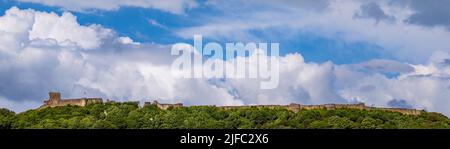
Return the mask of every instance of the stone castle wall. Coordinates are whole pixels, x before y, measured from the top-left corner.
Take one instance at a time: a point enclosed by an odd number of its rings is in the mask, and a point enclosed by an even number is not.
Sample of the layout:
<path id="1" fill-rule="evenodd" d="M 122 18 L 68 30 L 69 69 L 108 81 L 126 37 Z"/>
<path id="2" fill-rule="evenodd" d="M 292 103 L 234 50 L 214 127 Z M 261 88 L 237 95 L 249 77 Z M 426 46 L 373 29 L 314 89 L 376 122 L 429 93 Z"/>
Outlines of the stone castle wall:
<path id="1" fill-rule="evenodd" d="M 50 92 L 49 95 L 49 99 L 44 101 L 44 105 L 43 105 L 39 108 L 54 107 L 65 106 L 70 105 L 81 106 L 85 106 L 89 104 L 96 103 L 102 103 L 102 99 L 100 98 L 88 98 L 70 99 L 61 99 L 61 97 L 60 93 L 56 92 Z"/>
<path id="2" fill-rule="evenodd" d="M 157 107 L 161 109 L 166 110 L 172 107 L 173 108 L 183 107 L 183 104 L 182 103 L 170 104 L 163 104 L 156 101 L 152 101 L 154 102 L 145 102 L 144 106 L 156 105 Z"/>
<path id="3" fill-rule="evenodd" d="M 393 108 L 375 108 L 377 109 L 389 111 L 395 112 L 399 112 L 403 114 L 410 115 L 419 115 L 423 112 L 425 111 L 423 110 L 409 109 Z"/>
<path id="4" fill-rule="evenodd" d="M 320 109 L 332 110 L 345 108 L 349 109 L 370 110 L 382 110 L 386 111 L 397 112 L 407 115 L 419 115 L 425 111 L 421 110 L 412 109 L 392 108 L 383 108 L 371 107 L 367 106 L 363 103 L 351 104 L 334 104 L 312 105 L 304 105 L 294 103 L 287 105 L 255 105 L 233 106 L 216 106 L 222 109 L 229 110 L 241 108 L 249 108 L 253 107 L 260 108 L 267 108 L 271 109 L 280 108 L 284 108 L 294 112 L 297 112 L 303 109 L 307 110 Z M 41 106 L 41 108 L 50 107 L 66 106 L 68 105 L 85 106 L 94 103 L 102 103 L 102 98 L 90 98 L 68 99 L 61 99 L 61 95 L 57 92 L 49 92 L 49 99 L 44 101 L 44 105 Z M 151 102 L 145 102 L 144 106 L 156 105 L 160 109 L 166 110 L 170 108 L 177 108 L 184 107 L 182 103 L 170 104 L 165 104 L 155 101 Z M 215 105 L 202 105 L 205 106 L 211 106 L 216 107 Z"/>
<path id="5" fill-rule="evenodd" d="M 286 105 L 255 105 L 233 106 L 217 106 L 219 108 L 226 110 L 229 110 L 243 108 L 250 108 L 254 107 L 259 108 L 267 108 L 271 109 L 280 108 L 284 108 L 294 112 L 297 112 L 303 109 L 305 110 L 324 109 L 328 110 L 343 109 L 348 109 L 369 110 L 382 110 L 386 111 L 397 112 L 407 115 L 419 115 L 423 112 L 425 111 L 421 110 L 411 109 L 393 108 L 383 108 L 371 107 L 367 106 L 363 103 L 351 104 L 334 104 L 312 105 L 304 105 L 293 103 L 292 104 Z M 156 105 L 161 109 L 165 110 L 171 107 L 173 108 L 182 107 L 184 106 L 180 103 L 176 104 L 161 104 L 157 102 L 151 103 L 147 102 L 146 105 Z M 216 106 L 212 105 L 204 105 L 207 106 L 211 106 L 216 107 Z"/>

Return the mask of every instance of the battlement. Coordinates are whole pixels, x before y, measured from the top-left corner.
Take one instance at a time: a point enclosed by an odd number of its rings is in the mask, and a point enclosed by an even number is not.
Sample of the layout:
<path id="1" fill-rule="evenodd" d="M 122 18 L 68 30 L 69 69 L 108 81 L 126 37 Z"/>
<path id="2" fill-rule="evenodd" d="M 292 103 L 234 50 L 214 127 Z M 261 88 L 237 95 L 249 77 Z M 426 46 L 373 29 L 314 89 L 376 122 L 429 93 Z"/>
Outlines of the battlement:
<path id="1" fill-rule="evenodd" d="M 159 103 L 159 102 L 155 100 L 156 101 L 150 102 L 146 102 L 145 101 L 144 106 L 156 105 L 159 108 L 165 110 L 166 110 L 172 107 L 173 108 L 183 107 L 183 104 L 181 103 L 171 104 Z"/>
<path id="2" fill-rule="evenodd" d="M 226 106 L 204 105 L 197 105 L 194 107 L 217 107 L 225 110 L 229 110 L 243 108 L 270 108 L 268 109 L 282 108 L 295 112 L 302 110 L 327 109 L 325 110 L 346 109 L 370 110 L 382 110 L 386 111 L 397 112 L 407 115 L 419 115 L 423 112 L 426 112 L 423 110 L 410 109 L 396 108 L 382 108 L 366 106 L 364 103 L 348 104 L 334 104 L 312 105 L 303 105 L 295 103 L 292 103 L 288 105 L 254 105 L 232 106 Z M 171 107 L 175 108 L 179 107 L 183 107 L 183 103 L 171 104 L 163 104 L 159 103 L 156 101 L 152 102 L 154 103 L 146 102 L 145 105 L 155 105 L 159 108 L 165 110 Z"/>
<path id="3" fill-rule="evenodd" d="M 49 98 L 48 100 L 44 100 L 44 104 L 39 108 L 54 107 L 65 106 L 69 105 L 84 106 L 94 103 L 103 103 L 102 98 L 86 98 L 68 99 L 61 99 L 61 94 L 58 92 L 49 92 Z"/>
<path id="4" fill-rule="evenodd" d="M 225 110 L 229 110 L 241 108 L 250 108 L 254 107 L 259 108 L 270 108 L 268 109 L 283 108 L 295 112 L 302 110 L 327 109 L 325 110 L 345 109 L 374 110 L 382 110 L 386 111 L 397 112 L 407 115 L 420 115 L 424 110 L 409 109 L 397 108 L 383 108 L 366 106 L 364 103 L 348 104 L 333 104 L 311 105 L 305 105 L 294 103 L 287 105 L 254 105 L 232 106 L 226 106 L 204 105 L 197 105 L 197 107 L 217 107 Z M 49 99 L 44 101 L 44 105 L 41 106 L 41 108 L 50 107 L 54 107 L 70 105 L 85 106 L 92 103 L 103 103 L 102 98 L 89 98 L 67 99 L 61 99 L 61 94 L 57 92 L 49 92 Z M 170 104 L 164 103 L 160 103 L 156 100 L 152 102 L 145 102 L 144 107 L 154 105 L 161 109 L 166 110 L 170 108 L 179 108 L 185 106 L 181 103 Z M 107 103 L 115 101 L 112 100 L 107 100 Z M 138 102 L 131 102 L 137 105 L 140 103 Z"/>
<path id="5" fill-rule="evenodd" d="M 382 110 L 386 111 L 397 112 L 407 115 L 420 115 L 424 110 L 409 109 L 395 108 L 382 108 L 366 106 L 364 103 L 348 104 L 334 104 L 312 105 L 303 105 L 295 103 L 292 103 L 288 105 L 255 105 L 233 106 L 224 106 L 204 105 L 207 106 L 212 106 L 220 108 L 225 110 L 229 110 L 243 108 L 270 108 L 268 109 L 282 108 L 295 112 L 302 110 L 327 109 L 326 110 L 344 109 L 348 109 L 369 110 Z M 182 104 L 176 104 L 178 105 L 170 104 L 161 104 L 167 107 L 182 107 Z M 168 109 L 166 108 L 160 108 L 163 109 Z"/>

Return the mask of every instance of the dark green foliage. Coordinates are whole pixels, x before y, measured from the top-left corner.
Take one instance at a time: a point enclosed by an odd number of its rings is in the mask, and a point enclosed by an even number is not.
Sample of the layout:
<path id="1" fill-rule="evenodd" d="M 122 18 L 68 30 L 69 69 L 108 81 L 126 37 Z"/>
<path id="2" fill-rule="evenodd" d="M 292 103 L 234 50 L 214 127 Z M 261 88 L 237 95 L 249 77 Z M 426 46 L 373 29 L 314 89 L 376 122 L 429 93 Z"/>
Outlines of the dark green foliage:
<path id="1" fill-rule="evenodd" d="M 12 124 L 15 119 L 15 113 L 7 109 L 1 108 L 0 109 L 0 129 L 8 129 L 12 128 Z"/>
<path id="2" fill-rule="evenodd" d="M 55 129 L 203 129 L 274 129 L 365 129 L 387 129 L 410 128 L 450 128 L 450 120 L 442 114 L 434 113 L 424 113 L 418 116 L 404 115 L 400 113 L 376 110 L 339 109 L 335 110 L 301 110 L 295 113 L 286 109 L 280 108 L 271 109 L 267 108 L 245 108 L 226 110 L 217 107 L 199 106 L 176 108 L 166 110 L 162 110 L 154 106 L 147 106 L 140 109 L 136 103 L 108 103 L 104 104 L 91 104 L 85 107 L 71 106 L 31 110 L 18 114 L 6 109 L 0 109 L 0 129 L 48 128 Z"/>

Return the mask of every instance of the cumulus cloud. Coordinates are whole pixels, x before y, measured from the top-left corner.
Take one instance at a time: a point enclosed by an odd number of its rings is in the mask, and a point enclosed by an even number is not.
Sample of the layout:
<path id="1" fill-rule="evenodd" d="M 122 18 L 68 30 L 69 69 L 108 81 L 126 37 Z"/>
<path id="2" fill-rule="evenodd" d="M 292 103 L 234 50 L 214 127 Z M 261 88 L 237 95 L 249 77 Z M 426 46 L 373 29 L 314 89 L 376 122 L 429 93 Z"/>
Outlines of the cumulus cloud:
<path id="1" fill-rule="evenodd" d="M 320 63 L 306 62 L 301 55 L 297 53 L 289 54 L 275 58 L 280 61 L 280 78 L 279 87 L 272 90 L 259 90 L 260 79 L 235 79 L 231 78 L 223 79 L 190 79 L 178 78 L 171 75 L 171 64 L 176 57 L 170 55 L 170 45 L 163 45 L 134 42 L 131 38 L 118 36 L 113 30 L 105 28 L 100 25 L 83 26 L 78 24 L 75 17 L 69 13 L 65 13 L 60 16 L 52 13 L 42 12 L 29 9 L 23 10 L 13 7 L 5 12 L 5 15 L 0 17 L 0 105 L 18 111 L 39 106 L 48 91 L 61 91 L 64 97 L 75 97 L 96 96 L 118 100 L 140 100 L 148 101 L 157 99 L 163 102 L 182 102 L 189 105 L 200 104 L 234 105 L 249 104 L 287 104 L 293 102 L 305 104 L 364 102 L 369 105 L 390 107 L 400 105 L 450 114 L 448 107 L 450 94 L 450 65 L 445 63 L 450 57 L 445 51 L 435 52 L 425 64 L 410 64 L 389 60 L 373 60 L 357 64 L 337 65 L 330 62 Z M 386 77 L 383 72 L 396 72 L 400 74 L 395 77 Z M 254 56 L 236 58 L 252 61 Z M 59 36 L 59 30 L 71 36 Z M 255 67 L 251 62 L 248 67 Z M 68 31 L 67 26 L 73 27 Z"/>
<path id="2" fill-rule="evenodd" d="M 428 28 L 406 21 L 416 14 L 416 9 L 409 7 L 406 3 L 396 4 L 390 0 L 373 1 L 328 0 L 319 12 L 287 2 L 274 4 L 265 1 L 249 2 L 245 4 L 237 3 L 229 3 L 228 5 L 219 3 L 224 14 L 219 17 L 204 17 L 205 23 L 178 29 L 174 32 L 181 37 L 186 38 L 190 38 L 195 34 L 201 34 L 208 38 L 219 39 L 245 41 L 260 41 L 259 32 L 268 32 L 267 35 L 294 41 L 298 40 L 298 36 L 294 35 L 301 33 L 310 33 L 322 37 L 334 39 L 338 39 L 347 43 L 366 42 L 381 47 L 390 55 L 399 60 L 414 63 L 425 63 L 432 53 L 438 50 L 450 52 L 450 43 L 446 40 L 450 38 L 450 32 L 446 29 L 442 27 L 432 27 Z M 437 14 L 433 17 L 437 20 L 445 20 L 449 18 L 442 13 L 432 11 L 430 14 Z M 440 2 L 435 1 L 432 5 L 439 5 Z M 255 8 L 261 8 L 256 11 L 247 11 L 250 10 L 255 10 Z M 372 19 L 358 19 L 362 17 Z M 238 12 L 236 13 L 225 13 L 227 12 Z M 416 2 L 419 3 L 428 3 L 426 2 Z M 429 10 L 434 9 L 430 6 Z M 447 5 L 440 5 L 444 7 Z"/>
<path id="3" fill-rule="evenodd" d="M 360 76 L 353 74 L 351 79 L 345 79 L 349 72 L 346 70 L 340 70 L 338 79 L 342 77 L 342 80 L 348 83 L 341 83 L 344 84 L 343 89 L 339 92 L 345 99 L 353 99 L 377 105 L 392 106 L 392 100 L 399 99 L 403 100 L 413 107 L 425 109 L 433 111 L 440 111 L 448 115 L 449 112 L 446 107 L 450 102 L 448 99 L 450 92 L 449 66 L 443 65 L 437 65 L 439 64 L 434 57 L 431 57 L 428 63 L 424 65 L 411 65 L 414 69 L 413 71 L 401 73 L 400 75 L 394 78 L 388 78 L 378 73 L 360 75 Z"/>
<path id="4" fill-rule="evenodd" d="M 54 6 L 61 7 L 68 10 L 79 11 L 84 11 L 92 9 L 107 10 L 116 10 L 122 7 L 133 7 L 150 8 L 157 9 L 168 12 L 178 14 L 182 14 L 188 9 L 194 8 L 198 6 L 197 2 L 194 0 L 169 0 L 171 1 L 163 0 L 135 0 L 131 1 L 127 0 L 93 0 L 89 1 L 83 0 L 67 0 L 63 1 L 47 0 L 18 0 L 24 2 L 29 2 L 42 4 L 50 6 Z"/>
<path id="5" fill-rule="evenodd" d="M 241 100 L 246 104 L 279 104 L 300 103 L 307 104 L 340 103 L 346 103 L 347 101 L 338 95 L 336 88 L 334 88 L 335 83 L 334 66 L 331 62 L 321 64 L 311 63 L 306 63 L 300 54 L 296 53 L 280 57 L 273 57 L 263 54 L 258 56 L 257 51 L 248 57 L 238 57 L 236 61 L 248 61 L 245 68 L 266 68 L 265 64 L 255 62 L 262 59 L 268 60 L 270 57 L 278 61 L 279 61 L 279 83 L 277 87 L 273 89 L 260 89 L 260 82 L 265 79 L 259 78 L 258 79 L 244 78 L 240 79 L 236 78 L 227 78 L 226 81 L 214 82 L 213 83 L 232 92 L 232 95 Z M 233 69 L 230 65 L 228 61 L 226 67 L 228 69 Z"/>
<path id="6" fill-rule="evenodd" d="M 19 102 L 3 102 L 7 103 L 19 103 L 29 101 L 40 101 L 46 97 L 46 92 L 54 90 L 60 91 L 67 97 L 97 96 L 122 100 L 151 100 L 160 99 L 169 102 L 184 100 L 189 103 L 200 103 L 199 101 L 211 101 L 204 103 L 225 104 L 240 104 L 232 96 L 228 95 L 227 91 L 210 84 L 205 80 L 182 80 L 170 76 L 170 65 L 173 59 L 170 54 L 170 46 L 149 44 L 140 44 L 133 41 L 128 37 L 119 37 L 114 31 L 104 28 L 99 25 L 81 26 L 76 22 L 76 18 L 68 12 L 60 16 L 52 13 L 39 12 L 29 9 L 23 10 L 13 7 L 5 12 L 4 16 L 0 17 L 0 44 L 0 60 L 1 94 L 6 100 Z M 61 31 L 69 36 L 59 36 Z M 15 110 L 22 110 L 19 105 Z M 71 28 L 61 27 L 62 24 Z"/>
<path id="7" fill-rule="evenodd" d="M 79 44 L 80 47 L 84 49 L 89 49 L 98 48 L 101 44 L 104 39 L 112 36 L 112 31 L 108 29 L 103 28 L 98 25 L 80 26 L 76 20 L 76 17 L 69 13 L 63 13 L 62 16 L 59 16 L 54 13 L 44 13 L 38 12 L 33 15 L 35 15 L 32 28 L 29 34 L 30 40 L 38 39 L 42 39 L 44 40 L 49 39 L 54 40 L 60 45 L 75 44 Z"/>

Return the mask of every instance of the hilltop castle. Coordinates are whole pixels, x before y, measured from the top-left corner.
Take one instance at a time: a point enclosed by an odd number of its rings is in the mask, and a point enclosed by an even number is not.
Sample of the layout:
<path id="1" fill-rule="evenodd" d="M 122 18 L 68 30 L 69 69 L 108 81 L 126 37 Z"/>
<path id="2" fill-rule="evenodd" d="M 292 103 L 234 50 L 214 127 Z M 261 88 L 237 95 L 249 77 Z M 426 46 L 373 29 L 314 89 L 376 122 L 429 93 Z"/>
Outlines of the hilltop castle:
<path id="1" fill-rule="evenodd" d="M 249 108 L 253 107 L 260 108 L 267 108 L 271 109 L 278 108 L 284 108 L 293 112 L 297 112 L 303 109 L 307 110 L 320 109 L 325 109 L 330 110 L 347 108 L 348 109 L 371 110 L 382 110 L 386 111 L 397 112 L 407 115 L 420 115 L 424 110 L 409 109 L 399 108 L 382 108 L 366 106 L 364 103 L 350 104 L 334 104 L 312 105 L 304 105 L 293 103 L 287 105 L 255 105 L 233 106 L 226 106 L 204 105 L 199 106 L 209 106 L 221 108 L 227 110 L 242 108 Z M 49 99 L 44 101 L 44 104 L 40 108 L 54 107 L 72 105 L 81 106 L 85 106 L 92 103 L 103 103 L 102 98 L 90 98 L 68 99 L 61 99 L 60 93 L 56 92 L 49 92 Z M 170 104 L 165 104 L 154 101 L 152 102 L 145 102 L 144 106 L 149 106 L 154 105 L 161 109 L 166 110 L 170 108 L 179 108 L 184 107 L 182 103 Z M 108 102 L 113 102 L 112 100 Z M 138 104 L 138 102 L 135 103 Z"/>
<path id="2" fill-rule="evenodd" d="M 86 106 L 87 104 L 96 103 L 103 103 L 102 98 L 87 98 L 69 99 L 61 99 L 61 94 L 58 92 L 49 92 L 49 99 L 44 101 L 44 104 L 39 108 L 54 107 L 71 105 L 82 106 Z"/>
<path id="3" fill-rule="evenodd" d="M 255 105 L 233 106 L 226 106 L 204 105 L 199 105 L 202 106 L 216 107 L 227 110 L 242 108 L 250 108 L 254 107 L 259 108 L 267 108 L 271 109 L 280 108 L 284 108 L 291 111 L 296 112 L 297 112 L 303 109 L 307 110 L 322 109 L 330 110 L 341 109 L 345 109 L 343 108 L 349 109 L 370 110 L 382 110 L 386 111 L 397 112 L 407 115 L 419 115 L 423 112 L 426 112 L 423 110 L 412 109 L 396 108 L 383 108 L 366 106 L 364 103 L 350 104 L 334 104 L 312 105 L 304 105 L 293 103 L 292 103 L 288 105 Z M 159 103 L 156 101 L 152 102 L 154 103 L 148 102 L 147 101 L 144 106 L 155 105 L 159 108 L 165 110 L 171 108 L 175 108 L 184 107 L 183 104 L 179 103 L 175 104 L 163 104 Z"/>

